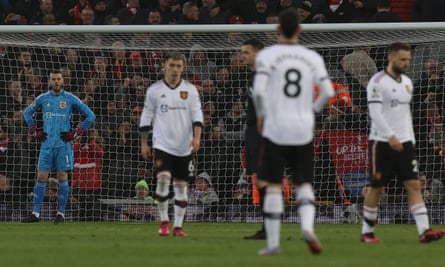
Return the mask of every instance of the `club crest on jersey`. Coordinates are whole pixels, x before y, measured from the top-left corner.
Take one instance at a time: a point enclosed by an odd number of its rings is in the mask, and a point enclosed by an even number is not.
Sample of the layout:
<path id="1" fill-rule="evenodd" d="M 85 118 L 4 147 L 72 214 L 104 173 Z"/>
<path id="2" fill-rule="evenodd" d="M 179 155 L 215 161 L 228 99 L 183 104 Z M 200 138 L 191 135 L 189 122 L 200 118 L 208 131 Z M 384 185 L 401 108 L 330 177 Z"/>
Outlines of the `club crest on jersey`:
<path id="1" fill-rule="evenodd" d="M 412 90 L 407 84 L 406 89 L 407 93 L 410 94 L 412 93 Z"/>
<path id="2" fill-rule="evenodd" d="M 159 159 L 155 161 L 155 166 L 158 168 L 162 167 L 163 163 L 163 160 Z"/>
<path id="3" fill-rule="evenodd" d="M 59 107 L 63 109 L 66 108 L 66 102 L 65 101 L 61 101 L 59 104 Z"/>
<path id="4" fill-rule="evenodd" d="M 188 92 L 186 91 L 180 91 L 180 95 L 181 99 L 185 100 L 186 99 L 188 98 Z"/>

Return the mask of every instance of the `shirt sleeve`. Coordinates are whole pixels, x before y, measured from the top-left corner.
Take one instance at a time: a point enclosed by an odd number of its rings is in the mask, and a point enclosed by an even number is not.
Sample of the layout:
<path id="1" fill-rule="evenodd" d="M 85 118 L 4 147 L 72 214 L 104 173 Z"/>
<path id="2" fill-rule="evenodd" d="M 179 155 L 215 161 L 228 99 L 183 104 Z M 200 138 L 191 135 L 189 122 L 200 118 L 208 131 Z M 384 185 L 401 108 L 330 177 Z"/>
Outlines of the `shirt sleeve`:
<path id="1" fill-rule="evenodd" d="M 199 123 L 199 124 L 203 125 L 203 115 L 202 110 L 201 103 L 198 92 L 195 86 L 192 85 L 191 88 L 191 96 L 190 109 L 192 121 L 195 124 Z"/>
<path id="2" fill-rule="evenodd" d="M 390 127 L 383 115 L 382 109 L 383 99 L 382 92 L 382 88 L 377 84 L 371 80 L 368 84 L 367 90 L 367 94 L 369 113 L 372 122 L 381 136 L 388 139 L 393 135 L 394 135 L 394 131 Z"/>
<path id="3" fill-rule="evenodd" d="M 40 108 L 41 104 L 41 97 L 37 97 L 24 111 L 24 115 L 23 115 L 25 123 L 26 123 L 28 127 L 34 126 L 35 122 L 33 118 L 33 114 Z"/>
<path id="4" fill-rule="evenodd" d="M 141 116 L 140 123 L 139 127 L 142 128 L 147 127 L 151 127 L 152 125 L 152 120 L 154 116 L 156 107 L 154 98 L 152 95 L 150 88 L 148 88 L 146 94 L 145 102 L 144 103 L 144 107 Z"/>
<path id="5" fill-rule="evenodd" d="M 254 79 L 253 88 L 254 86 L 253 95 L 253 99 L 257 116 L 259 118 L 263 117 L 265 113 L 264 100 L 266 96 L 267 90 L 267 86 L 269 81 L 270 71 L 271 71 L 270 66 L 265 58 L 264 53 L 260 52 L 255 61 L 256 74 Z"/>

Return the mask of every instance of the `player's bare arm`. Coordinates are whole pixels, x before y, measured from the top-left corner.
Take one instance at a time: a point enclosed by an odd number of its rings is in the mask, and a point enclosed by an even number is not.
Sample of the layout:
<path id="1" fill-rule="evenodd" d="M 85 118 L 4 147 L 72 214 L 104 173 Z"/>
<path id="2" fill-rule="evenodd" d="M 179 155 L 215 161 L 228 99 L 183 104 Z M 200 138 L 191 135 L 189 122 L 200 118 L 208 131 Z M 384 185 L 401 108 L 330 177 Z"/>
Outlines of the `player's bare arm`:
<path id="1" fill-rule="evenodd" d="M 192 149 L 192 153 L 196 153 L 199 149 L 200 147 L 200 143 L 202 131 L 202 127 L 200 125 L 196 125 L 195 127 L 194 125 L 194 136 L 191 143 Z"/>
<path id="2" fill-rule="evenodd" d="M 147 130 L 141 130 L 141 153 L 142 157 L 146 160 L 150 160 L 151 156 L 151 148 L 148 144 L 148 139 L 149 131 Z"/>

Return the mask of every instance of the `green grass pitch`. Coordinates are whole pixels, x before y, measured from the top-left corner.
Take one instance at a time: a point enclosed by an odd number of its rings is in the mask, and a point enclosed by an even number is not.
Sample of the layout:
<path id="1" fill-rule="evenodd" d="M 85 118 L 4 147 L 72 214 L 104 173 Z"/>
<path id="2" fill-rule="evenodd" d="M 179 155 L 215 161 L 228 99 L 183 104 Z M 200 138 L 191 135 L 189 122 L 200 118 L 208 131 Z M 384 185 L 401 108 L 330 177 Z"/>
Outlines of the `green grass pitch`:
<path id="1" fill-rule="evenodd" d="M 376 232 L 383 242 L 379 244 L 365 244 L 358 242 L 361 225 L 338 225 L 318 224 L 315 228 L 324 249 L 322 255 L 311 255 L 305 243 L 300 240 L 300 225 L 283 223 L 281 241 L 282 256 L 257 256 L 257 251 L 265 246 L 265 241 L 242 240 L 242 236 L 255 232 L 260 226 L 256 224 L 224 223 L 185 223 L 185 230 L 190 236 L 186 238 L 170 237 L 161 237 L 157 236 L 158 224 L 150 223 L 69 223 L 54 225 L 50 223 L 28 224 L 1 223 L 0 228 L 0 267 L 23 266 L 29 267 L 38 266 L 50 267 L 55 266 L 80 266 L 133 267 L 137 266 L 150 267 L 184 267 L 188 266 L 201 267 L 227 266 L 242 267 L 280 266 L 323 267 L 335 266 L 374 267 L 420 267 L 445 266 L 445 240 L 424 244 L 418 243 L 415 225 L 378 225 Z"/>

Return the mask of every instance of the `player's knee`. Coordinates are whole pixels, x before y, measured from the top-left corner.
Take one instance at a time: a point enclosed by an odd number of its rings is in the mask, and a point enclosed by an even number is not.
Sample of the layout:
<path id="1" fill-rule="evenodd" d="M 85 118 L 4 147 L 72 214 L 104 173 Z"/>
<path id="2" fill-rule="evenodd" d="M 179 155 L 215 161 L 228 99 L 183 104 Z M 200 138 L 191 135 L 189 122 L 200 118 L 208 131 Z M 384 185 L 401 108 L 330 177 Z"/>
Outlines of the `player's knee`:
<path id="1" fill-rule="evenodd" d="M 188 198 L 187 195 L 187 182 L 183 181 L 174 181 L 173 184 L 175 195 L 175 200 L 178 201 L 184 201 L 186 202 Z"/>
<path id="2" fill-rule="evenodd" d="M 169 172 L 161 172 L 157 174 L 157 179 L 156 196 L 157 200 L 161 202 L 168 200 L 169 188 L 170 184 L 170 180 L 171 176 Z"/>
<path id="3" fill-rule="evenodd" d="M 158 173 L 156 177 L 157 177 L 158 182 L 170 182 L 171 178 L 171 173 L 167 171 L 162 171 Z"/>

